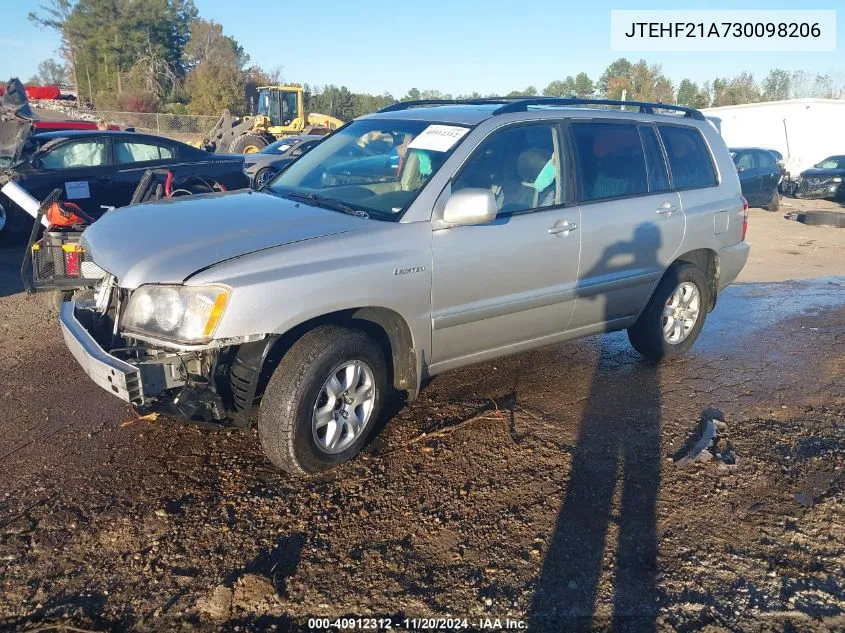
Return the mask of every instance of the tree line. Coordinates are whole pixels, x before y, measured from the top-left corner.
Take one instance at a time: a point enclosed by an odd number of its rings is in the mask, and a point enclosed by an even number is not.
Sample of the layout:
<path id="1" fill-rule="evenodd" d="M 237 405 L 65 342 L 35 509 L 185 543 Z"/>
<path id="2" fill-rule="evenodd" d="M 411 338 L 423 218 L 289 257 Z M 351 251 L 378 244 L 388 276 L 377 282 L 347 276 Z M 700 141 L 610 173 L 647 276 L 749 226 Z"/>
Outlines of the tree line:
<path id="1" fill-rule="evenodd" d="M 249 114 L 258 86 L 285 83 L 281 68 L 266 69 L 250 64 L 250 57 L 235 39 L 225 34 L 221 24 L 200 18 L 193 0 L 50 0 L 28 16 L 37 25 L 54 30 L 59 36 L 61 61 L 43 60 L 30 83 L 70 83 L 76 87 L 80 100 L 103 110 L 205 114 L 218 115 L 224 107 L 237 114 Z M 744 71 L 732 77 L 716 77 L 700 84 L 684 77 L 677 86 L 663 74 L 661 65 L 618 58 L 595 81 L 583 72 L 552 81 L 540 91 L 533 85 L 509 92 L 506 96 L 593 97 L 671 103 L 700 108 L 807 97 L 845 98 L 845 83 L 842 76 L 773 69 L 759 83 L 752 74 Z M 378 95 L 350 91 L 346 86 L 320 86 L 291 82 L 304 87 L 307 111 L 333 115 L 345 121 L 401 100 L 453 98 L 452 94 L 414 88 L 398 99 L 386 92 Z M 453 95 L 457 99 L 500 95 L 474 93 Z"/>

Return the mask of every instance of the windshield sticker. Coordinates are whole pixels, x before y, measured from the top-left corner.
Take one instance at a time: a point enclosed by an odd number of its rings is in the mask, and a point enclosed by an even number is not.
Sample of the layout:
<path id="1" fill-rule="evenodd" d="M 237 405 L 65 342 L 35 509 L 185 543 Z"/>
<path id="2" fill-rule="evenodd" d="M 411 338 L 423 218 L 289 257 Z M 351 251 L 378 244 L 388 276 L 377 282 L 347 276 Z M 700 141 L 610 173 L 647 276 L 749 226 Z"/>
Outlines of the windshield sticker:
<path id="1" fill-rule="evenodd" d="M 414 149 L 427 150 L 441 152 L 446 152 L 469 131 L 468 128 L 444 125 L 430 125 L 409 144 L 409 149 Z"/>
<path id="2" fill-rule="evenodd" d="M 86 181 L 65 182 L 66 196 L 68 200 L 79 199 L 86 199 L 90 198 L 89 183 Z"/>

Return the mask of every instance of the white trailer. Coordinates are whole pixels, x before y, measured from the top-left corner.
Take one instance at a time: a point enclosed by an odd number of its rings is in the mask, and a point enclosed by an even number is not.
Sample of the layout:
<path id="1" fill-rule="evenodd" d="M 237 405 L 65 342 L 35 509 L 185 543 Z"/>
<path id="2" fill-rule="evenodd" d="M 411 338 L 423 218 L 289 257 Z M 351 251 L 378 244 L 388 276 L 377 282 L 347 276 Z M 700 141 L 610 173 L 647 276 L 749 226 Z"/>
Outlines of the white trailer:
<path id="1" fill-rule="evenodd" d="M 845 100 L 805 98 L 792 100 L 756 103 L 712 108 L 701 110 L 708 118 L 719 118 L 721 134 L 729 147 L 762 147 L 779 151 L 783 155 L 787 169 L 793 178 L 828 156 L 845 154 Z"/>

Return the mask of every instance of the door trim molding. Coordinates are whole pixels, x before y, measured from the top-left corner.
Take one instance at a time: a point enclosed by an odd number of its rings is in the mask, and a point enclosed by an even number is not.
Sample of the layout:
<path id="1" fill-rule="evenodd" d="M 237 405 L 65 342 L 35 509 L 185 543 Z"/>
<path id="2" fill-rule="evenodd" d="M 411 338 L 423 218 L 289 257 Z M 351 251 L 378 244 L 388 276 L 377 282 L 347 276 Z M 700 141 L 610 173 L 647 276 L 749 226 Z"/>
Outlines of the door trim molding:
<path id="1" fill-rule="evenodd" d="M 504 316 L 518 312 L 541 308 L 557 304 L 606 293 L 633 286 L 652 284 L 662 276 L 662 270 L 645 273 L 640 272 L 620 278 L 560 289 L 552 292 L 466 310 L 459 312 L 432 316 L 432 326 L 434 331 L 442 330 L 482 320 Z"/>
<path id="2" fill-rule="evenodd" d="M 437 331 L 486 319 L 499 317 L 518 312 L 545 307 L 574 300 L 578 295 L 577 287 L 569 287 L 557 291 L 510 301 L 432 317 L 433 330 Z"/>

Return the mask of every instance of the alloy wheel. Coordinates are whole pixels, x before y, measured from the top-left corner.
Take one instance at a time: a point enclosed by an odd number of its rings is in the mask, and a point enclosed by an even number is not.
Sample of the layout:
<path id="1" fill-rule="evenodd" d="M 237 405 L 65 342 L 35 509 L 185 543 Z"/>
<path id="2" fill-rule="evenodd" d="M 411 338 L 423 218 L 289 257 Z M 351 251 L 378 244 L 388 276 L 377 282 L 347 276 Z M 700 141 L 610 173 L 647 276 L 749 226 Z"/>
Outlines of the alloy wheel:
<path id="1" fill-rule="evenodd" d="M 671 344 L 679 344 L 687 338 L 697 323 L 701 309 L 701 297 L 697 286 L 691 282 L 682 282 L 674 290 L 665 304 L 662 315 L 662 322 L 663 334 L 665 341 Z"/>
<path id="2" fill-rule="evenodd" d="M 334 369 L 324 383 L 319 393 L 313 409 L 312 422 L 313 439 L 321 451 L 331 454 L 343 452 L 363 434 L 368 425 L 376 400 L 375 381 L 372 369 L 365 362 L 358 360 L 353 360 L 343 363 Z"/>

